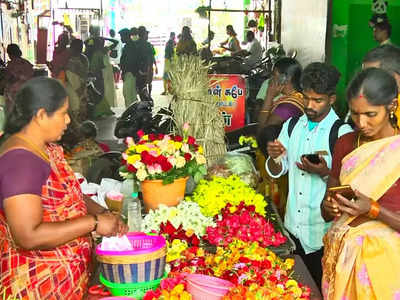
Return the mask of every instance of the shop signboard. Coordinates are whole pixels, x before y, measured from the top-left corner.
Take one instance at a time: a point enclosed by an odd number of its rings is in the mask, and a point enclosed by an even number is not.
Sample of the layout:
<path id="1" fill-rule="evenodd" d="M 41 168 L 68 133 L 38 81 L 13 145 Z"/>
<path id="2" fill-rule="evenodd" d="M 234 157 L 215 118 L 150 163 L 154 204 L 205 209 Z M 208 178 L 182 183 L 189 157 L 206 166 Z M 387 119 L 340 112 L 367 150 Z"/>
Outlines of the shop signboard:
<path id="1" fill-rule="evenodd" d="M 218 107 L 224 119 L 225 125 L 225 131 L 227 132 L 244 127 L 245 123 L 245 99 L 246 95 L 245 90 L 245 80 L 243 76 L 238 74 L 213 74 L 209 75 L 211 80 L 209 90 L 208 88 L 208 93 L 214 97 Z"/>

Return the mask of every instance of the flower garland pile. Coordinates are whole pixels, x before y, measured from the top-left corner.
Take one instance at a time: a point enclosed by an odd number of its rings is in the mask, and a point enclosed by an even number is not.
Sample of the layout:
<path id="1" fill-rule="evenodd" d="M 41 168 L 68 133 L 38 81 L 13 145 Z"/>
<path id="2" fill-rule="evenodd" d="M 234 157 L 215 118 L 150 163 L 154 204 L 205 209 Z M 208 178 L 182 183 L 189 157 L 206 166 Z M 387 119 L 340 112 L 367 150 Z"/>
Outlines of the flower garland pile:
<path id="1" fill-rule="evenodd" d="M 187 283 L 183 275 L 177 274 L 169 274 L 174 276 L 173 277 L 164 279 L 160 282 L 160 286 L 156 291 L 150 290 L 148 291 L 143 298 L 143 300 L 152 300 L 156 299 L 169 300 L 191 300 L 192 296 L 186 290 Z"/>
<path id="2" fill-rule="evenodd" d="M 253 205 L 255 206 L 255 211 L 260 215 L 265 216 L 265 208 L 267 203 L 261 194 L 257 194 L 255 190 L 250 187 L 241 180 L 239 176 L 235 175 L 232 175 L 227 178 L 217 177 L 213 177 L 211 181 L 203 180 L 202 179 L 194 191 L 192 196 L 186 199 L 198 203 L 201 209 L 202 215 L 213 217 L 217 215 L 225 208 L 228 203 L 233 206 L 237 206 L 242 202 L 244 202 L 246 206 Z"/>
<path id="3" fill-rule="evenodd" d="M 278 246 L 286 242 L 287 238 L 280 232 L 275 232 L 273 225 L 262 216 L 255 212 L 255 207 L 252 205 L 246 207 L 244 202 L 242 202 L 237 206 L 232 206 L 229 202 L 221 212 L 221 216 L 214 227 L 208 227 L 206 239 L 213 245 L 222 246 L 226 246 L 231 243 L 235 238 L 245 242 L 259 242 L 262 247 Z"/>
<path id="4" fill-rule="evenodd" d="M 160 204 L 158 209 L 149 211 L 149 212 L 145 217 L 142 223 L 142 231 L 146 232 L 150 232 L 154 231 L 158 233 L 166 233 L 170 235 L 173 233 L 170 230 L 172 225 L 176 231 L 180 228 L 189 233 L 193 232 L 198 238 L 202 237 L 206 232 L 206 228 L 215 226 L 215 223 L 211 217 L 207 217 L 202 214 L 199 206 L 197 203 L 186 201 L 182 201 L 177 207 L 169 207 L 163 204 Z M 168 226 L 168 221 L 171 226 Z"/>
<path id="5" fill-rule="evenodd" d="M 233 283 L 237 286 L 229 292 L 224 299 L 248 299 L 246 298 L 236 298 L 240 295 L 251 295 L 255 299 L 309 299 L 310 295 L 310 288 L 299 283 L 291 278 L 291 271 L 294 265 L 294 260 L 290 259 L 282 260 L 271 251 L 262 247 L 257 242 L 247 243 L 239 240 L 235 240 L 226 247 L 218 247 L 216 254 L 208 253 L 197 247 L 192 247 L 183 251 L 180 258 L 170 263 L 172 272 L 181 272 L 202 274 L 219 277 Z"/>

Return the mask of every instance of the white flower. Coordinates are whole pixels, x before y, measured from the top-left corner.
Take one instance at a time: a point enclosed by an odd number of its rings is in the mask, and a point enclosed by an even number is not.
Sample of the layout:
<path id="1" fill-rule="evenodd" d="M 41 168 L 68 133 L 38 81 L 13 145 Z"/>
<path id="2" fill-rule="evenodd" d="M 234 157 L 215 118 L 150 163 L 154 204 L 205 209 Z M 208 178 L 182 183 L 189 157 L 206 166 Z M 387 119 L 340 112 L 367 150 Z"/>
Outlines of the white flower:
<path id="1" fill-rule="evenodd" d="M 206 159 L 203 155 L 199 154 L 196 154 L 195 158 L 197 163 L 200 164 L 204 164 L 206 163 Z"/>
<path id="2" fill-rule="evenodd" d="M 176 163 L 176 168 L 181 168 L 185 166 L 186 162 L 185 158 L 183 156 L 179 156 L 178 158 L 177 156 Z"/>
<path id="3" fill-rule="evenodd" d="M 139 168 L 136 174 L 136 175 L 139 181 L 144 181 L 147 177 L 148 175 L 145 169 L 143 168 Z"/>
<path id="4" fill-rule="evenodd" d="M 186 143 L 185 142 L 182 146 L 181 151 L 185 153 L 189 153 L 190 152 L 189 145 Z"/>

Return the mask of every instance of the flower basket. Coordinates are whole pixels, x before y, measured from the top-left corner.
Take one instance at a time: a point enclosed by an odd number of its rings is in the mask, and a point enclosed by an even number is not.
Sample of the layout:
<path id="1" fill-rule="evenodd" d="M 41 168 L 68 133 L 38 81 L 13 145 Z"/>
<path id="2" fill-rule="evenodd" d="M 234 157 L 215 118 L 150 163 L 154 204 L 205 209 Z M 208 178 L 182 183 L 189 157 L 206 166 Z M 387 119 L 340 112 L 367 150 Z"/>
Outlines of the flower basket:
<path id="1" fill-rule="evenodd" d="M 176 206 L 183 200 L 186 184 L 188 177 L 183 177 L 185 178 L 180 178 L 169 184 L 163 184 L 163 180 L 146 180 L 141 182 L 141 187 L 143 198 L 144 203 L 147 211 L 151 209 L 157 209 L 160 204 L 164 204 L 168 206 Z"/>

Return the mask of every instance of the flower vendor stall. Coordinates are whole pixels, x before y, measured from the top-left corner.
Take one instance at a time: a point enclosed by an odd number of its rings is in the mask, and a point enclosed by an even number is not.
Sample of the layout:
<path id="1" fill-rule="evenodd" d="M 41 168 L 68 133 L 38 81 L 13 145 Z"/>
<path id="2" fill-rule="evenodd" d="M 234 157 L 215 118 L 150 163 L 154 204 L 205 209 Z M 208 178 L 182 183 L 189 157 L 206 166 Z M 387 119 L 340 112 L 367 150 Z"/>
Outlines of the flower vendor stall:
<path id="1" fill-rule="evenodd" d="M 134 178 L 142 183 L 146 180 L 160 180 L 162 185 L 168 185 L 178 178 L 194 177 L 197 184 L 192 193 L 183 196 L 174 203 L 161 202 L 148 208 L 142 222 L 141 232 L 132 238 L 132 233 L 128 234 L 129 240 L 142 240 L 140 245 L 146 253 L 146 257 L 135 256 L 135 250 L 129 251 L 130 258 L 116 254 L 117 259 L 98 257 L 101 267 L 100 281 L 115 295 L 129 296 L 136 299 L 154 300 L 159 299 L 191 299 L 195 300 L 210 299 L 321 299 L 319 292 L 300 257 L 291 255 L 295 247 L 284 227 L 273 203 L 260 194 L 238 175 L 226 172 L 223 178 L 216 173 L 206 175 L 204 158 L 201 147 L 196 144 L 196 139 L 187 134 L 189 128 L 185 127 L 182 136 L 174 135 L 145 135 L 139 132 L 140 140 L 127 139 L 127 149 L 123 156 L 121 174 L 127 178 Z M 165 241 L 165 247 L 158 251 L 156 256 L 150 251 L 152 246 L 146 246 L 146 237 L 155 237 Z M 147 272 L 147 267 L 140 269 L 137 262 L 155 269 L 149 269 L 149 274 L 154 277 L 138 279 L 139 272 Z M 126 278 L 126 272 L 137 281 L 127 283 L 120 280 Z M 165 263 L 165 274 L 159 267 Z M 112 265 L 112 270 L 105 266 Z"/>

